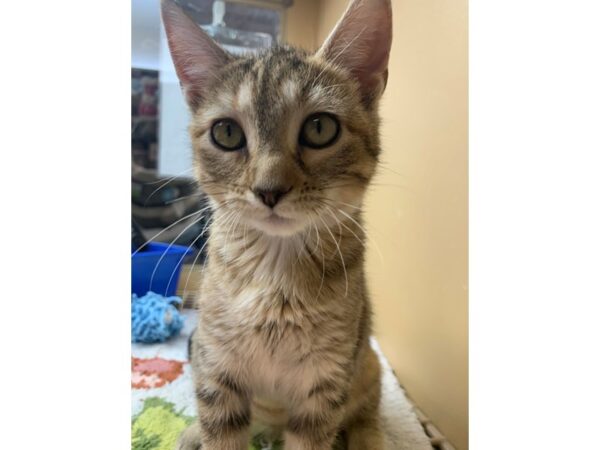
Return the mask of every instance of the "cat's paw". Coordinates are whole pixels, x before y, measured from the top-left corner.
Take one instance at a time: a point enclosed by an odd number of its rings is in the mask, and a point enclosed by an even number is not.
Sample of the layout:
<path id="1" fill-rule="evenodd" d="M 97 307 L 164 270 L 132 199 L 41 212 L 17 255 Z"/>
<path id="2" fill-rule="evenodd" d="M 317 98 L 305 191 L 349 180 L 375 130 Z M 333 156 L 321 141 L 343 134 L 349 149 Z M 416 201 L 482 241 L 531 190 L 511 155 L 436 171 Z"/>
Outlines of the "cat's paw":
<path id="1" fill-rule="evenodd" d="M 199 424 L 196 421 L 182 432 L 175 447 L 175 450 L 200 450 L 202 447 Z"/>

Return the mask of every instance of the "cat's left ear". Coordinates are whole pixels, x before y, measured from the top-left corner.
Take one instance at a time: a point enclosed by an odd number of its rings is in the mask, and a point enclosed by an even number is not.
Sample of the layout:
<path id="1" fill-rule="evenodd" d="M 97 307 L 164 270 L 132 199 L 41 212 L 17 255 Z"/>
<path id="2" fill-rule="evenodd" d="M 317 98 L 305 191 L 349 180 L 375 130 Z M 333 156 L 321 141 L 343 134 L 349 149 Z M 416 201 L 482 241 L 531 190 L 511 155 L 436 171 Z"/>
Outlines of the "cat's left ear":
<path id="1" fill-rule="evenodd" d="M 345 13 L 316 55 L 348 70 L 359 82 L 363 99 L 369 103 L 379 98 L 383 92 L 387 83 L 388 65 L 392 39 L 392 12 L 390 0 L 352 0 Z"/>
<path id="2" fill-rule="evenodd" d="M 206 91 L 208 85 L 215 78 L 222 67 L 231 60 L 231 56 L 226 52 L 203 31 L 182 9 L 174 0 L 161 0 L 161 7 L 162 17 L 172 58 L 187 101 L 192 109 L 198 106 Z"/>

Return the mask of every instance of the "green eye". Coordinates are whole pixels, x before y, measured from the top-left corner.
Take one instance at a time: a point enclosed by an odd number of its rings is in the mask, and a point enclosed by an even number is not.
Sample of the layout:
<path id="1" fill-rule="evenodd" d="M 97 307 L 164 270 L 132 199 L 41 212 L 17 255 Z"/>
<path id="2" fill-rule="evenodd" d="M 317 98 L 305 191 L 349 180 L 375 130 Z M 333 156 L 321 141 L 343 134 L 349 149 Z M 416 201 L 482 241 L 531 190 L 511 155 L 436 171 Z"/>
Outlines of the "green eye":
<path id="1" fill-rule="evenodd" d="M 315 149 L 321 149 L 331 145 L 337 139 L 340 129 L 339 121 L 332 115 L 327 113 L 317 113 L 308 117 L 305 121 L 300 132 L 299 141 L 301 145 Z"/>
<path id="2" fill-rule="evenodd" d="M 220 119 L 214 123 L 211 129 L 211 138 L 215 145 L 226 151 L 233 151 L 242 148 L 246 143 L 245 135 L 241 127 L 232 119 Z"/>

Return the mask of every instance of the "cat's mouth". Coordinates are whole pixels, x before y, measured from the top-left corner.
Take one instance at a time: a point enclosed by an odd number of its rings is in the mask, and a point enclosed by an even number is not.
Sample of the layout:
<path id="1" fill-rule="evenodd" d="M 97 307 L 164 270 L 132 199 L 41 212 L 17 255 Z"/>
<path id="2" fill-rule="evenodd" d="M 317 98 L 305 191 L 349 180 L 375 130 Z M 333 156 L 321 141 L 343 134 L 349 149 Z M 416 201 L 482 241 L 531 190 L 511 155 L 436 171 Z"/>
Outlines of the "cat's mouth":
<path id="1" fill-rule="evenodd" d="M 299 232 L 304 228 L 304 224 L 300 220 L 282 216 L 272 211 L 269 215 L 261 219 L 255 219 L 255 227 L 268 234 L 278 236 L 290 236 Z"/>
<path id="2" fill-rule="evenodd" d="M 284 226 L 289 225 L 295 221 L 292 219 L 286 218 L 277 214 L 277 213 L 272 212 L 265 220 L 265 221 L 273 225 L 278 226 Z"/>

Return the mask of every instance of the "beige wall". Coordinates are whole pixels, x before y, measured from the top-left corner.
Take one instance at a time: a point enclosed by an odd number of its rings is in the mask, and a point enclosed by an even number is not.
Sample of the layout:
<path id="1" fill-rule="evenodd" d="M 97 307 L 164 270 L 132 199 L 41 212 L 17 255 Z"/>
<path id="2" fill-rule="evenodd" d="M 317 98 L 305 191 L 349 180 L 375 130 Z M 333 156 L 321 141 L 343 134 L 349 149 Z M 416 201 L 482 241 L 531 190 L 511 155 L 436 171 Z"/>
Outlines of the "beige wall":
<path id="1" fill-rule="evenodd" d="M 381 250 L 384 265 L 372 244 L 368 256 L 368 278 L 376 310 L 376 333 L 383 349 L 410 395 L 459 450 L 468 449 L 467 280 L 467 0 L 394 0 L 394 36 L 388 85 L 381 108 L 384 165 L 366 202 L 368 229 Z M 319 3 L 317 43 L 323 41 L 345 8 L 347 0 L 324 0 Z"/>
<path id="2" fill-rule="evenodd" d="M 284 34 L 285 41 L 296 46 L 309 50 L 314 50 L 317 46 L 318 30 L 319 18 L 318 20 L 319 8 L 319 0 L 296 0 L 290 8 L 286 10 L 285 21 L 286 19 Z"/>

